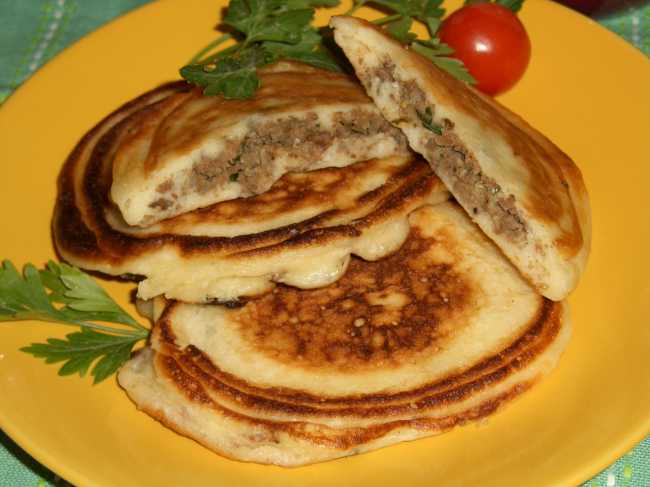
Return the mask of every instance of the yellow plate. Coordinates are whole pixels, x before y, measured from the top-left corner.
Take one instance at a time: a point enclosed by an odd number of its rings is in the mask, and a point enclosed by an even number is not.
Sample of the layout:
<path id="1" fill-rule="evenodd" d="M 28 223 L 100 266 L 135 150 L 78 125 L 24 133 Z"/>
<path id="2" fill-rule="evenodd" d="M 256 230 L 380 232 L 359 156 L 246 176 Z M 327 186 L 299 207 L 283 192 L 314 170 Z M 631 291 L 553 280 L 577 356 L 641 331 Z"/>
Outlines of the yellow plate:
<path id="1" fill-rule="evenodd" d="M 484 424 L 464 427 L 439 437 L 390 447 L 370 454 L 292 470 L 229 461 L 168 430 L 136 409 L 112 379 L 94 388 L 87 379 L 57 377 L 55 368 L 18 351 L 18 347 L 71 331 L 66 326 L 32 323 L 0 324 L 0 426 L 38 460 L 76 485 L 110 486 L 249 485 L 279 486 L 330 485 L 342 482 L 352 485 L 539 486 L 575 486 L 614 460 L 650 431 L 650 259 L 650 219 L 642 189 L 650 180 L 650 63 L 643 55 L 591 21 L 548 1 L 528 0 L 521 15 L 532 39 L 533 59 L 524 80 L 502 100 L 547 134 L 575 159 L 583 170 L 592 199 L 594 222 L 593 253 L 585 276 L 571 299 L 575 324 L 573 339 L 557 371 L 535 389 Z M 40 264 L 53 256 L 49 223 L 55 198 L 55 179 L 64 158 L 82 134 L 117 105 L 163 81 L 175 77 L 177 68 L 212 37 L 219 10 L 217 1 L 181 0 L 154 3 L 110 24 L 73 46 L 46 66 L 10 98 L 0 112 L 0 255 L 21 265 L 29 261 Z M 132 285 L 103 281 L 103 285 L 126 305 Z"/>

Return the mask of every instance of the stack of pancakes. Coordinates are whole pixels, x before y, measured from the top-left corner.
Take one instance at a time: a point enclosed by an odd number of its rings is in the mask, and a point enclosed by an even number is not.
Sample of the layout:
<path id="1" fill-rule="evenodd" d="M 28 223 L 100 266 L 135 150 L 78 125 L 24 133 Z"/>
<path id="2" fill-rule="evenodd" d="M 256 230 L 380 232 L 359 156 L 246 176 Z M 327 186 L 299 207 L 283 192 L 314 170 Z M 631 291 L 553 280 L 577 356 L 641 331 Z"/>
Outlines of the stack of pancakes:
<path id="1" fill-rule="evenodd" d="M 350 18 L 337 18 L 335 34 L 371 98 L 354 77 L 284 62 L 260 71 L 261 88 L 250 101 L 208 97 L 180 82 L 162 86 L 128 103 L 103 120 L 80 141 L 63 168 L 53 226 L 56 245 L 63 258 L 76 265 L 114 275 L 139 277 L 138 293 L 155 323 L 150 343 L 123 367 L 117 379 L 136 405 L 171 428 L 230 458 L 292 467 L 358 453 L 446 431 L 456 425 L 487 416 L 535 384 L 555 366 L 571 332 L 565 296 L 575 287 L 589 251 L 589 205 L 579 171 L 555 146 L 511 112 L 437 70 L 369 24 Z M 421 110 L 443 133 L 421 128 Z"/>

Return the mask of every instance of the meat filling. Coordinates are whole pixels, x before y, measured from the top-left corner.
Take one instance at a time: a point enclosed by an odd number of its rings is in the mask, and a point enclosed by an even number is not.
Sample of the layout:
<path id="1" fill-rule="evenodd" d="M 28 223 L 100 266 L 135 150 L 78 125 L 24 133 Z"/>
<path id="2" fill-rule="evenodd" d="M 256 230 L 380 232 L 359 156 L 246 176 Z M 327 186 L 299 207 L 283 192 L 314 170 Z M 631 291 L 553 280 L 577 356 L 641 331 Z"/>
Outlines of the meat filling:
<path id="1" fill-rule="evenodd" d="M 475 215 L 486 211 L 492 222 L 493 230 L 496 234 L 503 235 L 514 243 L 526 242 L 528 229 L 516 206 L 514 195 L 503 194 L 500 185 L 493 179 L 483 174 L 475 157 L 463 144 L 453 130 L 453 123 L 445 118 L 441 124 L 439 134 L 432 131 L 429 123 L 429 130 L 421 141 L 425 149 L 424 155 L 428 160 L 436 173 L 453 182 L 451 190 L 458 200 Z M 375 79 L 398 87 L 398 92 L 392 91 L 389 95 L 399 110 L 398 119 L 391 121 L 396 124 L 403 122 L 413 123 L 426 126 L 423 121 L 423 114 L 425 110 L 430 119 L 435 119 L 435 107 L 429 106 L 425 95 L 414 81 L 402 81 L 396 74 L 395 66 L 391 61 L 387 61 L 368 75 L 369 79 Z"/>
<path id="2" fill-rule="evenodd" d="M 491 178 L 483 174 L 480 167 L 472 155 L 459 142 L 456 135 L 445 130 L 441 136 L 430 136 L 426 142 L 427 158 L 434 161 L 432 165 L 435 171 L 453 181 L 452 192 L 463 205 L 470 208 L 474 216 L 482 212 L 487 212 L 492 222 L 493 230 L 496 234 L 503 235 L 510 240 L 517 243 L 525 242 L 527 234 L 527 228 L 516 207 L 514 195 L 506 195 L 501 193 L 501 187 Z"/>
<path id="3" fill-rule="evenodd" d="M 332 127 L 323 127 L 315 113 L 310 113 L 303 117 L 288 117 L 282 120 L 261 124 L 253 127 L 243 140 L 228 142 L 218 158 L 198 162 L 194 165 L 189 183 L 189 189 L 203 193 L 235 181 L 243 186 L 243 196 L 262 193 L 274 183 L 275 160 L 282 155 L 290 154 L 291 158 L 300 162 L 289 168 L 293 171 L 309 170 L 335 141 L 344 142 L 340 145 L 346 150 L 347 141 L 351 151 L 355 141 L 377 134 L 388 134 L 393 137 L 399 147 L 406 148 L 406 140 L 402 133 L 390 124 L 378 114 L 357 109 L 346 113 L 342 112 L 334 114 Z"/>

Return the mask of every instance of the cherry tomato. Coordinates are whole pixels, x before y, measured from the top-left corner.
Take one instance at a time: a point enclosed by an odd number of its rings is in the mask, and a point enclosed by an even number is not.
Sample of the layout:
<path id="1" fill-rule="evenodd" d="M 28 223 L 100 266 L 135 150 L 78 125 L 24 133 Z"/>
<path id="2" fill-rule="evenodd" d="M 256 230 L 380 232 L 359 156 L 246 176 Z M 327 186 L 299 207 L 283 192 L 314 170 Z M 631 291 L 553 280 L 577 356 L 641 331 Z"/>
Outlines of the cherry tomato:
<path id="1" fill-rule="evenodd" d="M 442 22 L 438 34 L 441 40 L 456 50 L 452 56 L 462 60 L 469 71 L 477 81 L 477 88 L 487 94 L 495 95 L 510 89 L 522 76 L 529 62 L 531 49 L 530 41 L 525 29 L 515 13 L 507 8 L 495 3 L 478 3 L 465 6 L 454 12 Z"/>

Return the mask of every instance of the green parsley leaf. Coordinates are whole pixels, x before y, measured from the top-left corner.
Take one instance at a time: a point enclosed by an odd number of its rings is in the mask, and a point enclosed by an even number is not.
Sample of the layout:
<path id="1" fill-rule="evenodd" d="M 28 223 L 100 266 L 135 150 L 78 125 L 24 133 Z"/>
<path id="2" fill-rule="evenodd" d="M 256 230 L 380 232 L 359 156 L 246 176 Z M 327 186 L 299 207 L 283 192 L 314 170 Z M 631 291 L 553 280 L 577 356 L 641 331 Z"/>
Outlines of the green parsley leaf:
<path id="1" fill-rule="evenodd" d="M 68 334 L 65 340 L 51 338 L 47 339 L 47 343 L 35 343 L 20 350 L 42 359 L 49 364 L 53 363 L 64 362 L 58 373 L 62 376 L 72 375 L 76 373 L 83 377 L 92 365 L 96 361 L 91 373 L 95 384 L 104 380 L 118 370 L 121 365 L 129 359 L 134 345 L 144 337 L 137 336 L 112 335 L 98 332 L 84 327 L 80 331 Z"/>
<path id="2" fill-rule="evenodd" d="M 353 7 L 348 13 L 352 13 L 365 4 L 377 5 L 394 13 L 373 21 L 376 25 L 384 25 L 389 34 L 415 51 L 431 60 L 434 64 L 462 81 L 472 84 L 476 82 L 464 66 L 462 62 L 448 56 L 454 52 L 452 48 L 440 41 L 437 35 L 445 10 L 441 8 L 442 0 L 360 0 L 355 2 Z M 426 25 L 429 32 L 430 39 L 418 39 L 416 35 L 410 31 L 414 20 L 418 20 Z"/>
<path id="3" fill-rule="evenodd" d="M 67 318 L 72 318 L 125 324 L 138 328 L 138 323 L 125 311 L 89 276 L 78 269 L 66 264 L 60 264 L 50 261 L 45 269 L 38 272 L 45 287 L 51 290 L 49 297 L 50 302 L 66 304 L 67 306 L 60 310 Z"/>
<path id="4" fill-rule="evenodd" d="M 445 11 L 440 6 L 443 0 L 372 0 L 366 3 L 378 5 L 396 13 L 387 17 L 390 18 L 397 16 L 415 18 L 426 23 L 427 19 L 432 18 L 439 18 L 443 16 Z M 378 19 L 380 24 L 386 23 L 384 19 Z"/>
<path id="5" fill-rule="evenodd" d="M 339 4 L 338 0 L 231 0 L 222 24 L 235 31 L 231 34 L 224 34 L 199 52 L 186 67 L 181 68 L 180 73 L 183 78 L 192 83 L 203 87 L 205 95 L 221 95 L 229 99 L 243 99 L 250 98 L 258 88 L 260 82 L 256 72 L 258 68 L 281 59 L 294 59 L 323 69 L 340 70 L 339 66 L 322 43 L 322 38 L 311 25 L 314 14 L 314 8 L 320 6 L 331 7 Z M 207 55 L 211 50 L 234 36 L 240 42 L 212 55 Z"/>
<path id="6" fill-rule="evenodd" d="M 494 0 L 494 3 L 499 4 L 507 8 L 516 13 L 523 7 L 524 0 Z M 464 5 L 470 5 L 480 3 L 490 3 L 490 0 L 465 0 Z"/>
<path id="7" fill-rule="evenodd" d="M 438 135 L 442 135 L 442 127 L 438 125 L 433 123 L 433 115 L 431 107 L 427 107 L 423 112 L 416 109 L 416 112 L 423 126 L 427 129 L 437 134 Z"/>
<path id="8" fill-rule="evenodd" d="M 261 41 L 266 41 L 285 42 L 291 44 L 295 44 L 299 42 L 301 38 L 301 33 L 310 23 L 314 14 L 314 9 L 298 9 L 275 14 L 270 12 L 260 12 L 255 16 L 248 17 L 236 24 L 229 22 L 229 14 L 224 19 L 224 23 L 238 29 L 246 34 L 246 38 L 245 45 Z"/>
<path id="9" fill-rule="evenodd" d="M 330 8 L 338 6 L 341 2 L 338 0 L 286 0 L 284 3 L 287 9 L 291 10 L 295 9 L 306 8 L 314 8 L 321 7 Z"/>
<path id="10" fill-rule="evenodd" d="M 95 383 L 100 382 L 113 373 L 128 359 L 135 343 L 148 337 L 149 330 L 137 322 L 110 297 L 99 285 L 86 274 L 71 266 L 50 261 L 45 268 L 39 271 L 31 264 L 25 265 L 22 276 L 10 261 L 4 261 L 0 267 L 0 321 L 11 321 L 34 320 L 79 326 L 81 331 L 67 335 L 66 340 L 50 339 L 44 344 L 33 344 L 20 350 L 45 359 L 46 363 L 65 362 L 60 371 L 61 376 L 76 372 L 83 376 L 94 361 L 99 359 L 91 371 Z M 112 327 L 95 322 L 114 323 L 122 326 Z"/>
<path id="11" fill-rule="evenodd" d="M 430 20 L 436 20 L 441 19 L 445 12 L 445 9 L 441 8 L 443 0 L 428 0 L 423 2 L 423 4 L 420 13 L 414 15 L 421 21 L 426 23 Z"/>
<path id="12" fill-rule="evenodd" d="M 453 49 L 445 44 L 440 43 L 436 46 L 432 46 L 428 44 L 418 43 L 413 43 L 411 48 L 415 51 L 431 60 L 437 66 L 450 74 L 460 80 L 474 85 L 477 81 L 474 79 L 461 61 L 454 58 L 446 57 L 444 55 L 453 53 Z"/>
<path id="13" fill-rule="evenodd" d="M 522 8 L 524 0 L 496 0 L 495 4 L 496 3 L 499 4 L 509 9 L 515 13 L 516 13 Z"/>
<path id="14" fill-rule="evenodd" d="M 259 28 L 263 29 L 266 24 L 273 21 L 273 17 L 276 13 L 285 10 L 282 8 L 283 2 L 280 0 L 231 0 L 226 11 L 226 14 L 223 19 L 224 24 L 248 36 L 255 33 Z"/>
<path id="15" fill-rule="evenodd" d="M 255 46 L 241 50 L 235 55 L 226 57 L 210 64 L 197 64 L 185 66 L 181 70 L 181 75 L 187 80 L 204 88 L 204 95 L 216 95 L 221 94 L 228 99 L 243 99 L 250 98 L 259 86 L 259 79 L 256 73 L 256 68 L 273 62 L 277 57 L 271 52 L 259 46 Z"/>
<path id="16" fill-rule="evenodd" d="M 437 17 L 433 17 L 426 20 L 426 24 L 429 31 L 430 36 L 429 43 L 436 44 L 440 44 L 440 41 L 437 36 L 437 33 L 442 22 L 441 18 Z"/>
<path id="17" fill-rule="evenodd" d="M 340 59 L 326 47 L 326 29 L 317 30 L 311 25 L 316 7 L 332 7 L 338 5 L 339 0 L 231 0 L 222 23 L 229 32 L 217 38 L 193 57 L 191 63 L 180 70 L 181 76 L 188 81 L 204 88 L 204 95 L 221 95 L 230 99 L 249 99 L 259 87 L 260 82 L 256 72 L 259 67 L 283 59 L 300 61 L 318 68 L 336 71 L 340 71 L 348 67 L 347 61 Z M 454 50 L 440 42 L 436 35 L 445 11 L 441 7 L 443 0 L 355 0 L 347 14 L 350 15 L 367 3 L 390 13 L 374 21 L 376 25 L 382 25 L 391 36 L 428 58 L 439 67 L 465 82 L 476 83 L 460 61 L 448 57 Z M 430 39 L 419 39 L 411 30 L 415 20 L 425 24 L 429 28 Z M 209 53 L 229 39 L 235 39 L 237 43 L 215 53 Z M 514 4 L 524 0 L 497 0 Z"/>
<path id="18" fill-rule="evenodd" d="M 301 40 L 298 44 L 292 45 L 274 42 L 265 42 L 264 47 L 278 59 L 286 59 L 298 61 L 323 69 L 334 71 L 342 71 L 340 66 L 323 44 L 323 38 L 317 30 L 310 27 L 302 34 Z"/>
<path id="19" fill-rule="evenodd" d="M 386 29 L 390 34 L 394 38 L 405 44 L 408 44 L 415 40 L 417 36 L 410 32 L 411 27 L 413 22 L 412 17 L 404 16 L 399 19 L 391 22 L 386 25 Z"/>

